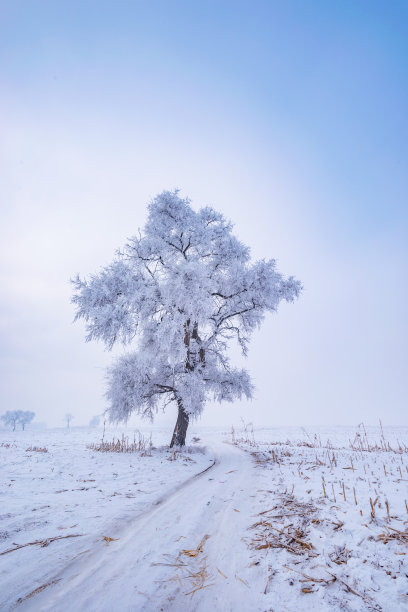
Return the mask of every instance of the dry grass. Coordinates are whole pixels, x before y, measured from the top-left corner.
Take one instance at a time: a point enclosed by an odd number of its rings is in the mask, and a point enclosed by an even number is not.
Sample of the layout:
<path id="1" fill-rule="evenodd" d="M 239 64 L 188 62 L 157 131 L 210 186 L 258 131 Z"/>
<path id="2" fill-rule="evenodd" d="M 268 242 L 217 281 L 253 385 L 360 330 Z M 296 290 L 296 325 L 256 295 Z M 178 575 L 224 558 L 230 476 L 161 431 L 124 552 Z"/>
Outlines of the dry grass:
<path id="1" fill-rule="evenodd" d="M 406 546 L 408 545 L 408 528 L 403 531 L 398 530 L 388 526 L 386 528 L 386 532 L 381 534 L 377 537 L 377 541 L 381 541 L 385 544 L 391 541 L 395 541 Z"/>
<path id="2" fill-rule="evenodd" d="M 330 586 L 334 597 L 339 597 L 338 590 L 344 590 L 363 601 L 367 609 L 379 610 L 374 589 L 350 574 L 349 561 L 373 564 L 373 571 L 384 572 L 393 579 L 401 580 L 404 576 L 399 555 L 407 555 L 408 533 L 406 517 L 401 515 L 401 501 L 394 495 L 407 481 L 408 468 L 405 457 L 408 447 L 398 441 L 392 444 L 386 439 L 381 425 L 379 440 L 373 442 L 373 435 L 369 437 L 362 423 L 348 449 L 347 445 L 336 447 L 328 440 L 324 445 L 318 435 L 307 436 L 304 441 L 291 441 L 254 444 L 240 443 L 241 437 L 235 433 L 235 442 L 251 454 L 257 468 L 270 471 L 272 478 L 261 491 L 265 494 L 266 509 L 258 514 L 259 520 L 252 525 L 247 544 L 254 551 L 259 551 L 256 564 L 268 559 L 265 594 L 269 592 L 269 586 L 280 567 L 295 573 L 289 579 L 289 584 L 298 583 L 301 593 L 308 594 Z M 362 541 L 378 542 L 376 549 L 369 545 L 365 554 L 364 549 L 356 550 L 348 536 L 349 527 L 348 512 L 353 522 L 357 514 L 361 516 L 361 525 L 367 529 L 367 536 L 362 535 Z M 390 552 L 397 556 L 384 555 L 384 561 L 378 565 L 373 551 L 380 555 L 381 542 L 391 547 Z M 330 531 L 336 539 L 330 544 Z M 287 565 L 283 565 L 288 558 L 294 560 Z M 337 511 L 341 512 L 342 521 L 337 518 Z M 400 521 L 399 525 L 392 527 L 393 521 Z M 295 487 L 300 499 L 295 498 Z M 405 507 L 408 514 L 408 505 L 405 500 Z"/>
<path id="3" fill-rule="evenodd" d="M 35 452 L 44 453 L 48 453 L 48 449 L 45 447 L 41 447 L 31 446 L 26 449 L 26 452 Z"/>
<path id="4" fill-rule="evenodd" d="M 252 540 L 251 545 L 254 549 L 259 550 L 271 548 L 284 548 L 289 552 L 296 555 L 302 555 L 306 553 L 310 556 L 318 556 L 311 550 L 314 548 L 311 542 L 306 541 L 307 534 L 304 530 L 294 529 L 288 526 L 283 529 L 276 528 L 269 521 L 259 521 L 252 526 L 252 528 L 258 528 L 258 535 Z"/>
<path id="5" fill-rule="evenodd" d="M 385 436 L 382 424 L 380 419 L 379 423 L 380 429 L 380 437 L 378 441 L 370 442 L 364 423 L 360 423 L 353 440 L 349 440 L 350 450 L 360 452 L 372 452 L 379 451 L 400 454 L 408 453 L 408 446 L 404 443 L 397 440 L 393 447 Z M 335 447 L 329 439 L 324 443 L 321 439 L 320 435 L 316 434 L 311 435 L 302 427 L 305 438 L 301 440 L 292 441 L 292 440 L 268 442 L 268 446 L 291 447 L 325 449 L 329 451 L 340 450 L 344 450 L 344 447 Z M 252 422 L 247 424 L 241 419 L 243 424 L 241 432 L 237 432 L 232 425 L 231 434 L 232 443 L 236 445 L 259 446 L 255 439 L 253 426 Z M 352 459 L 350 469 L 354 470 Z M 333 453 L 332 461 L 336 461 Z"/>
<path id="6" fill-rule="evenodd" d="M 32 591 L 24 597 L 17 600 L 17 605 L 21 604 L 22 603 L 35 595 L 37 595 L 48 587 L 53 585 L 59 582 L 60 579 L 55 579 L 38 587 Z"/>
<path id="7" fill-rule="evenodd" d="M 84 535 L 82 534 L 70 534 L 63 536 L 57 536 L 45 539 L 46 540 L 38 540 L 20 545 L 16 545 L 16 546 L 0 553 L 0 556 L 10 553 L 23 548 L 29 546 L 37 545 L 41 547 L 46 547 L 52 542 L 63 539 L 81 537 Z"/>
<path id="8" fill-rule="evenodd" d="M 309 587 L 300 588 L 303 593 L 311 593 L 315 592 L 313 587 L 317 584 L 327 587 L 337 581 L 347 588 L 346 590 L 361 598 L 369 608 L 381 612 L 382 608 L 372 601 L 371 598 L 366 595 L 362 594 L 352 587 L 342 578 L 325 568 L 324 568 L 326 572 L 331 578 L 317 577 L 313 577 L 303 572 L 289 566 L 283 565 L 284 568 L 297 574 L 302 576 L 301 583 L 308 582 L 314 583 Z"/>
<path id="9" fill-rule="evenodd" d="M 331 561 L 336 564 L 339 565 L 343 564 L 347 564 L 348 560 L 352 555 L 352 552 L 344 546 L 335 546 L 335 549 L 328 555 Z"/>
<path id="10" fill-rule="evenodd" d="M 379 451 L 397 453 L 397 454 L 408 453 L 408 446 L 403 443 L 400 443 L 397 439 L 397 447 L 392 447 L 389 441 L 385 437 L 385 436 L 382 424 L 380 419 L 380 432 L 381 430 L 380 440 L 374 443 L 369 441 L 364 423 L 361 423 L 353 441 L 350 440 L 350 446 L 352 450 L 363 452 L 372 452 Z"/>
<path id="11" fill-rule="evenodd" d="M 117 541 L 120 539 L 118 538 L 114 538 L 107 536 L 103 536 L 102 539 L 106 544 L 107 545 L 109 545 L 110 542 Z"/>
<path id="12" fill-rule="evenodd" d="M 315 593 L 318 587 L 328 587 L 337 582 L 349 592 L 362 599 L 365 603 L 368 609 L 381 610 L 368 592 L 362 593 L 345 581 L 341 575 L 334 573 L 330 565 L 322 564 L 323 559 L 313 544 L 310 538 L 310 528 L 321 524 L 332 525 L 333 530 L 341 529 L 344 524 L 328 519 L 318 518 L 317 509 L 313 504 L 300 502 L 292 496 L 284 495 L 280 503 L 269 509 L 258 514 L 263 518 L 251 527 L 256 530 L 256 535 L 250 541 L 248 546 L 254 550 L 283 549 L 297 558 L 294 562 L 298 565 L 302 563 L 311 567 L 311 571 L 292 567 L 283 564 L 282 567 L 300 576 L 299 582 L 301 592 L 305 594 Z M 335 546 L 333 551 L 328 555 L 331 562 L 339 566 L 346 565 L 353 552 L 344 546 Z M 399 532 L 395 529 L 379 536 L 384 543 L 396 538 L 401 543 L 406 542 L 408 532 Z M 267 593 L 273 574 L 268 576 L 264 593 Z M 277 526 L 273 521 L 283 521 L 288 520 L 289 524 Z M 316 564 L 316 557 L 321 558 L 320 564 Z"/>
<path id="13" fill-rule="evenodd" d="M 315 552 L 313 544 L 308 540 L 308 528 L 312 521 L 316 508 L 310 503 L 302 503 L 298 501 L 292 495 L 283 495 L 279 504 L 258 514 L 263 517 L 250 527 L 256 530 L 256 535 L 249 541 L 249 547 L 256 550 L 262 550 L 272 548 L 285 549 L 292 554 L 310 557 L 316 557 L 317 553 Z M 286 525 L 281 522 L 290 517 L 291 523 Z M 297 525 L 293 525 L 293 516 L 299 519 Z M 279 527 L 277 521 L 280 521 Z"/>
<path id="14" fill-rule="evenodd" d="M 201 553 L 203 552 L 203 547 L 205 543 L 210 536 L 207 533 L 202 539 L 196 549 L 183 549 L 182 552 L 183 554 L 188 556 L 191 557 L 196 557 Z"/>
<path id="15" fill-rule="evenodd" d="M 87 445 L 87 448 L 99 452 L 131 453 L 137 452 L 144 456 L 151 456 L 153 446 L 151 436 L 147 439 L 138 431 L 138 438 L 135 433 L 132 441 L 130 441 L 128 437 L 125 437 L 122 433 L 122 437 L 108 441 L 104 439 L 104 435 L 99 443 Z"/>
<path id="16" fill-rule="evenodd" d="M 176 574 L 165 581 L 159 581 L 164 583 L 164 588 L 167 588 L 165 583 L 172 582 L 178 582 L 181 588 L 188 588 L 184 594 L 192 599 L 195 593 L 199 591 L 214 585 L 214 572 L 210 571 L 207 566 L 207 559 L 203 554 L 203 546 L 210 536 L 206 533 L 196 548 L 188 549 L 182 549 L 176 558 L 172 559 L 169 555 L 164 555 L 167 561 L 159 563 L 153 563 L 152 566 L 161 566 L 163 565 L 176 568 Z M 217 567 L 217 571 L 225 578 L 225 576 Z"/>
<path id="17" fill-rule="evenodd" d="M 251 446 L 256 446 L 257 444 L 255 440 L 253 425 L 252 423 L 246 423 L 241 417 L 242 425 L 242 430 L 238 437 L 233 425 L 231 431 L 231 436 L 233 444 L 238 446 L 243 444 Z"/>

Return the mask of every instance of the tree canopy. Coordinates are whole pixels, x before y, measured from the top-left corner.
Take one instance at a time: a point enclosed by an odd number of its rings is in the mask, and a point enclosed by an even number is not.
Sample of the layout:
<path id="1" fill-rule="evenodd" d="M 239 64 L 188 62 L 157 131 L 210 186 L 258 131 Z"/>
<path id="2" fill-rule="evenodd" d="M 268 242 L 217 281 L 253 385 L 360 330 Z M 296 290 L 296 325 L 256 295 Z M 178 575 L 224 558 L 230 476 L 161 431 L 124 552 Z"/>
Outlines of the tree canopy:
<path id="1" fill-rule="evenodd" d="M 301 284 L 292 277 L 285 278 L 277 271 L 274 259 L 251 262 L 249 249 L 232 234 L 232 224 L 212 208 L 205 207 L 196 212 L 187 198 L 181 198 L 178 192 L 164 191 L 149 204 L 147 221 L 143 232 L 129 239 L 123 250 L 118 251 L 113 262 L 87 279 L 76 278 L 73 282 L 75 290 L 72 300 L 76 307 L 76 319 L 85 319 L 88 340 L 101 340 L 109 350 L 118 343 L 135 345 L 133 352 L 123 354 L 109 370 L 106 396 L 109 402 L 108 413 L 112 422 L 126 421 L 133 412 L 152 418 L 159 407 L 174 401 L 178 405 L 179 415 L 172 443 L 184 444 L 189 415 L 199 416 L 207 398 L 230 401 L 243 396 L 251 398 L 253 388 L 248 371 L 232 367 L 227 354 L 229 340 L 236 339 L 246 356 L 251 333 L 261 324 L 266 312 L 275 312 L 282 299 L 291 303 L 300 292 Z"/>

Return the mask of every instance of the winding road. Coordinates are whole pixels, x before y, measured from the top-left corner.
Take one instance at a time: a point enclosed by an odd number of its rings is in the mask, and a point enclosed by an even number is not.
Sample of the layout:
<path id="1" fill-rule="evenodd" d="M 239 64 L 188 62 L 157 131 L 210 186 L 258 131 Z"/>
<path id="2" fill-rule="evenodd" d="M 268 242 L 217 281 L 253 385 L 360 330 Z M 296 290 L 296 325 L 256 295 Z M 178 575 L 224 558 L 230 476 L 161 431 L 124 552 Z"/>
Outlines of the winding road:
<path id="1" fill-rule="evenodd" d="M 41 591 L 18 605 L 17 610 L 88 612 L 139 611 L 195 610 L 200 611 L 259 610 L 259 596 L 250 587 L 250 555 L 243 538 L 254 519 L 252 505 L 256 490 L 256 473 L 250 455 L 227 443 L 219 443 L 209 448 L 215 459 L 211 467 L 193 477 L 159 500 L 146 512 L 126 524 L 114 535 L 116 539 L 108 543 L 96 542 L 91 549 L 75 559 Z"/>

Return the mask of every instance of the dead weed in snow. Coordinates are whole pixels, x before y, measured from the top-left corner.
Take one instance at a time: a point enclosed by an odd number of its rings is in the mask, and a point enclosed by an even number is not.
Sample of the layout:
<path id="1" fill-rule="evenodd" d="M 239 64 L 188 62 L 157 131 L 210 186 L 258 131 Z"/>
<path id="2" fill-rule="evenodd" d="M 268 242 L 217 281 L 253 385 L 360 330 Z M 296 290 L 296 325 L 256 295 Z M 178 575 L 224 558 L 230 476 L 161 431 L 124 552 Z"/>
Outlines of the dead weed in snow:
<path id="1" fill-rule="evenodd" d="M 408 545 L 408 527 L 403 531 L 398 530 L 387 525 L 385 528 L 386 529 L 385 533 L 378 534 L 377 541 L 381 541 L 386 544 L 391 541 L 395 541 L 399 543 L 399 544 Z"/>
<path id="2" fill-rule="evenodd" d="M 252 525 L 251 529 L 255 529 L 256 533 L 249 543 L 250 548 L 257 550 L 262 550 L 270 548 L 276 548 L 285 549 L 292 554 L 310 557 L 314 557 L 318 556 L 314 549 L 313 544 L 308 540 L 309 536 L 309 527 L 316 509 L 311 503 L 304 503 L 297 501 L 292 495 L 283 495 L 279 504 L 268 510 L 263 511 L 258 515 L 263 517 Z M 290 517 L 290 521 L 289 525 L 286 521 Z"/>
<path id="3" fill-rule="evenodd" d="M 63 536 L 56 536 L 42 540 L 38 540 L 20 545 L 16 545 L 16 546 L 0 553 L 0 556 L 10 553 L 25 547 L 30 546 L 37 545 L 41 547 L 46 547 L 52 542 L 63 539 L 80 537 L 84 534 L 70 534 Z"/>
<path id="4" fill-rule="evenodd" d="M 196 592 L 213 585 L 215 582 L 208 582 L 214 578 L 214 574 L 207 569 L 207 558 L 203 554 L 203 548 L 205 543 L 210 536 L 207 533 L 202 539 L 196 548 L 190 549 L 182 549 L 175 559 L 168 555 L 164 555 L 167 561 L 159 563 L 153 563 L 152 566 L 165 566 L 177 568 L 177 574 L 161 582 L 164 583 L 163 589 L 167 587 L 166 583 L 173 582 L 178 582 L 182 589 L 187 581 L 187 590 L 184 594 L 192 598 Z"/>
<path id="5" fill-rule="evenodd" d="M 407 480 L 408 467 L 404 455 L 408 449 L 403 443 L 391 444 L 386 440 L 382 428 L 379 442 L 372 442 L 361 424 L 348 450 L 344 447 L 335 448 L 329 441 L 324 445 L 317 435 L 301 442 L 260 443 L 255 449 L 253 442 L 241 444 L 239 436 L 233 431 L 233 442 L 251 454 L 256 468 L 264 469 L 271 475 L 265 488 L 258 490 L 273 500 L 269 507 L 258 514 L 258 520 L 251 526 L 247 540 L 249 548 L 262 554 L 263 561 L 258 557 L 255 566 L 268 559 L 265 594 L 270 591 L 269 586 L 277 572 L 292 572 L 287 581 L 291 586 L 297 582 L 303 594 L 314 593 L 320 589 L 327 592 L 328 601 L 336 601 L 338 589 L 361 599 L 368 610 L 381 610 L 371 582 L 365 579 L 371 570 L 379 581 L 384 572 L 399 583 L 394 583 L 401 597 L 405 596 L 402 584 L 404 576 L 404 559 L 408 538 L 407 522 L 400 510 L 395 511 L 396 502 L 395 493 Z M 377 562 L 381 550 L 372 548 L 356 549 L 352 533 L 361 530 L 359 523 L 373 535 L 361 534 L 360 541 L 382 542 L 390 547 L 390 552 Z M 349 566 L 349 560 L 353 556 L 353 568 L 361 561 L 361 579 Z M 390 522 L 400 521 L 400 526 L 391 527 Z M 337 511 L 341 513 L 342 521 L 337 518 Z M 408 503 L 404 502 L 408 514 Z"/>
<path id="6" fill-rule="evenodd" d="M 381 607 L 374 601 L 370 593 L 366 591 L 362 593 L 345 581 L 344 577 L 333 571 L 330 565 L 315 562 L 321 553 L 311 540 L 311 530 L 317 526 L 332 526 L 334 531 L 340 530 L 344 523 L 316 517 L 317 509 L 312 503 L 299 502 L 292 496 L 285 494 L 278 505 L 259 513 L 261 519 L 252 525 L 251 529 L 256 530 L 255 536 L 248 541 L 249 548 L 259 551 L 265 551 L 269 549 L 283 549 L 294 556 L 294 563 L 301 567 L 296 568 L 283 564 L 282 568 L 299 576 L 300 589 L 302 593 L 309 594 L 318 591 L 317 585 L 324 587 L 329 587 L 336 582 L 349 592 L 362 599 L 369 609 L 380 611 Z M 339 566 L 346 565 L 353 553 L 344 546 L 335 546 L 333 551 L 328 554 L 329 560 Z M 267 594 L 273 574 L 268 576 L 264 593 Z M 405 538 L 405 531 L 395 535 Z M 311 570 L 304 571 L 305 564 Z"/>
<path id="7" fill-rule="evenodd" d="M 183 554 L 188 556 L 191 557 L 196 557 L 201 553 L 203 552 L 203 547 L 206 541 L 210 536 L 207 533 L 203 538 L 200 543 L 196 549 L 183 549 L 182 552 Z"/>
<path id="8" fill-rule="evenodd" d="M 60 579 L 55 579 L 47 583 L 41 585 L 23 597 L 18 599 L 15 607 L 24 602 L 30 598 L 38 594 L 44 590 L 48 587 L 58 583 Z"/>
<path id="9" fill-rule="evenodd" d="M 87 448 L 99 452 L 131 453 L 136 452 L 140 453 L 143 456 L 151 456 L 151 452 L 153 447 L 151 435 L 149 439 L 145 437 L 138 431 L 138 439 L 134 433 L 133 441 L 129 441 L 129 438 L 122 434 L 122 437 L 109 441 L 105 440 L 105 430 L 101 440 L 99 443 L 94 443 L 87 445 Z"/>

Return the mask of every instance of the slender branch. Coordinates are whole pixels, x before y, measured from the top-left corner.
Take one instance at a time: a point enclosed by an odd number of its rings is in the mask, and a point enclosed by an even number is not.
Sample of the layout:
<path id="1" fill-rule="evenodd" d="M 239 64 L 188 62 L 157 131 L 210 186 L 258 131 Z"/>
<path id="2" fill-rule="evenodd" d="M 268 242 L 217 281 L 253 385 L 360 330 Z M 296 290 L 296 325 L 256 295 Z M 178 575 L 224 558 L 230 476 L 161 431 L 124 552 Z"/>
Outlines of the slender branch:
<path id="1" fill-rule="evenodd" d="M 219 292 L 214 292 L 210 294 L 213 296 L 218 296 L 224 299 L 230 299 L 239 295 L 245 292 L 247 292 L 247 288 L 245 288 L 235 293 L 228 295 L 224 295 Z"/>

